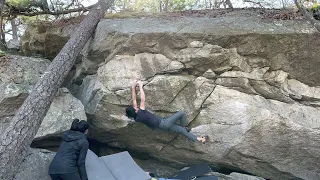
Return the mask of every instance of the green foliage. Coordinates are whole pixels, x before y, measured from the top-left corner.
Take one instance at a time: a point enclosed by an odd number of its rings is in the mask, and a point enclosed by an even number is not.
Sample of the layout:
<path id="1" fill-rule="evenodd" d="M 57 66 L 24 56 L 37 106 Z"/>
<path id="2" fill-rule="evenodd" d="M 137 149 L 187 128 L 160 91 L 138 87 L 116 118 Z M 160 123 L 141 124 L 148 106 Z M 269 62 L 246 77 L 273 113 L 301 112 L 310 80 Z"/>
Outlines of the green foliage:
<path id="1" fill-rule="evenodd" d="M 128 0 L 116 0 L 114 5 L 116 10 L 131 10 L 141 12 L 141 11 L 148 12 L 159 12 L 160 10 L 160 5 L 163 10 L 164 8 L 165 0 L 137 0 L 133 2 Z M 189 9 L 196 3 L 196 0 L 168 0 L 168 11 L 179 11 Z"/>
<path id="2" fill-rule="evenodd" d="M 133 8 L 134 10 L 150 12 L 155 12 L 159 11 L 159 1 L 155 0 L 137 0 L 133 6 Z"/>
<path id="3" fill-rule="evenodd" d="M 0 51 L 0 57 L 1 57 L 5 56 L 5 52 L 1 50 Z"/>
<path id="4" fill-rule="evenodd" d="M 180 11 L 190 9 L 196 2 L 196 0 L 169 0 L 168 11 Z"/>
<path id="5" fill-rule="evenodd" d="M 129 11 L 127 12 L 111 13 L 106 13 L 104 17 L 106 19 L 120 19 L 127 18 L 142 17 L 150 15 L 151 14 L 144 14 L 137 12 L 133 11 Z"/>
<path id="6" fill-rule="evenodd" d="M 17 7 L 22 7 L 26 8 L 30 6 L 31 2 L 31 0 L 7 0 L 7 3 L 12 6 Z"/>
<path id="7" fill-rule="evenodd" d="M 320 8 L 320 5 L 316 2 L 314 2 L 312 8 L 311 6 L 311 10 L 318 12 L 319 12 Z"/>
<path id="8" fill-rule="evenodd" d="M 37 17 L 35 16 L 30 16 L 32 17 L 26 16 L 20 16 L 20 20 L 22 24 L 26 24 L 36 22 L 37 21 Z"/>

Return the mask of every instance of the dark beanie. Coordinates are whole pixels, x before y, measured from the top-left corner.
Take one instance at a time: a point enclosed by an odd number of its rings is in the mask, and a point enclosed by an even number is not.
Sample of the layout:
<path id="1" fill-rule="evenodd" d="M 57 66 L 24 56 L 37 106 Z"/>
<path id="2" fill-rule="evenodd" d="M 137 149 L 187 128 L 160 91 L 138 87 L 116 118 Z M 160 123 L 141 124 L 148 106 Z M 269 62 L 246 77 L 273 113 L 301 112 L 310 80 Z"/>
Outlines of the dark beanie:
<path id="1" fill-rule="evenodd" d="M 126 115 L 127 117 L 136 119 L 137 114 L 136 113 L 134 108 L 132 107 L 134 106 L 130 106 L 126 108 Z"/>
<path id="2" fill-rule="evenodd" d="M 74 131 L 78 131 L 84 133 L 89 127 L 89 125 L 86 121 L 82 120 L 81 121 L 78 119 L 74 119 L 71 126 L 70 130 Z"/>
<path id="3" fill-rule="evenodd" d="M 83 134 L 89 127 L 89 125 L 86 121 L 82 120 L 78 123 L 78 131 L 82 132 Z"/>

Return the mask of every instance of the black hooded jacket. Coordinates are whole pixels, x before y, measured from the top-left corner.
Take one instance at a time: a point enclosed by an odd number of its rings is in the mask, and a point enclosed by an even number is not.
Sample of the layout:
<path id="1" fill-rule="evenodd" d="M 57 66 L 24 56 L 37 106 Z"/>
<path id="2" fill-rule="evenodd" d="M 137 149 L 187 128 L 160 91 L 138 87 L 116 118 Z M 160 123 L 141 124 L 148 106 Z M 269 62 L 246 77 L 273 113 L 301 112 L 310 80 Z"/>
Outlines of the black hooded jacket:
<path id="1" fill-rule="evenodd" d="M 78 131 L 74 131 L 68 130 L 70 131 L 65 132 L 63 136 L 63 140 L 49 168 L 49 174 L 65 174 L 72 173 L 76 172 L 77 167 L 78 168 L 81 179 L 82 180 L 88 180 L 87 175 L 85 167 L 85 161 L 87 153 L 89 146 L 89 144 L 87 140 L 87 136 L 83 133 Z"/>

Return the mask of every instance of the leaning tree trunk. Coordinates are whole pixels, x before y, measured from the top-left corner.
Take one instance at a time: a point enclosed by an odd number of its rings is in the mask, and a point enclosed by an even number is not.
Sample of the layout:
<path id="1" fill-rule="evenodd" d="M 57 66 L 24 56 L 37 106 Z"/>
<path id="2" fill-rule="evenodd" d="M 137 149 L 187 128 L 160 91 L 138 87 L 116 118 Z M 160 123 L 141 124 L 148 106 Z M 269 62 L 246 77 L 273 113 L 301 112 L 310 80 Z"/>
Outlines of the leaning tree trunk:
<path id="1" fill-rule="evenodd" d="M 0 180 L 12 180 L 19 165 L 25 156 L 26 152 L 30 146 L 31 143 L 39 128 L 41 123 L 47 112 L 50 106 L 56 92 L 72 67 L 77 56 L 83 48 L 85 44 L 93 33 L 97 24 L 103 16 L 105 10 L 112 4 L 111 0 L 106 3 L 100 3 L 100 8 L 98 9 L 93 8 L 72 35 L 70 39 L 55 58 L 34 87 L 32 91 L 11 121 L 9 127 L 3 132 L 1 132 L 0 141 Z"/>
<path id="2" fill-rule="evenodd" d="M 320 23 L 309 14 L 308 13 L 305 8 L 301 5 L 299 4 L 298 0 L 294 0 L 295 5 L 296 5 L 300 12 L 314 27 L 320 32 Z"/>

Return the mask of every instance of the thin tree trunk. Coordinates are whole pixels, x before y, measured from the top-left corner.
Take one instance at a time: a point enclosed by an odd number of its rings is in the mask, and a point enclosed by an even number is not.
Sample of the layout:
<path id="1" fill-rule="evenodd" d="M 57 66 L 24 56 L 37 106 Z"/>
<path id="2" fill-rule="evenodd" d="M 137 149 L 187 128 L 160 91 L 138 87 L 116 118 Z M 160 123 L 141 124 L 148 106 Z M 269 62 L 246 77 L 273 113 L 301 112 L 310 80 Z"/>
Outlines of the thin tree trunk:
<path id="1" fill-rule="evenodd" d="M 16 19 L 13 19 L 9 22 L 11 22 L 12 32 L 12 39 L 14 40 L 18 40 L 18 34 L 17 30 Z"/>
<path id="2" fill-rule="evenodd" d="M 168 6 L 169 0 L 165 0 L 164 9 L 165 12 L 168 12 Z"/>
<path id="3" fill-rule="evenodd" d="M 3 22 L 4 20 L 2 15 L 1 17 L 1 21 L 0 19 L 1 23 L 1 43 L 3 47 L 1 47 L 5 50 L 7 50 L 7 46 L 5 38 L 5 24 Z"/>
<path id="4" fill-rule="evenodd" d="M 19 165 L 25 156 L 28 149 L 38 130 L 42 121 L 46 114 L 50 106 L 56 92 L 61 85 L 73 65 L 76 58 L 94 31 L 98 23 L 103 16 L 106 9 L 111 6 L 113 0 L 111 0 L 106 3 L 101 0 L 99 0 L 101 8 L 97 9 L 93 8 L 81 23 L 76 31 L 72 35 L 70 39 L 55 58 L 34 87 L 32 91 L 11 121 L 8 128 L 3 132 L 1 132 L 0 141 L 0 179 L 9 180 L 13 179 Z"/>
<path id="5" fill-rule="evenodd" d="M 3 25 L 3 9 L 5 2 L 5 0 L 0 0 L 0 32 L 1 36 L 0 40 L 1 46 L 0 44 L 0 49 L 4 50 L 7 49 L 6 43 L 5 40 Z"/>
<path id="6" fill-rule="evenodd" d="M 282 8 L 285 9 L 286 8 L 285 1 L 285 0 L 280 1 L 282 2 Z"/>
<path id="7" fill-rule="evenodd" d="M 3 9 L 4 3 L 5 5 L 5 0 L 0 0 L 0 15 L 2 15 Z"/>
<path id="8" fill-rule="evenodd" d="M 298 0 L 294 0 L 294 2 L 297 7 L 304 17 L 310 22 L 311 22 L 311 23 L 320 33 L 320 23 L 309 14 L 308 13 L 305 8 L 304 8 L 299 4 Z"/>
<path id="9" fill-rule="evenodd" d="M 233 9 L 233 6 L 231 1 L 230 0 L 226 0 L 226 2 L 225 2 L 228 6 L 229 8 Z"/>
<path id="10" fill-rule="evenodd" d="M 219 8 L 218 5 L 218 0 L 214 0 L 213 8 Z"/>
<path id="11" fill-rule="evenodd" d="M 3 31 L 4 33 L 3 24 L 3 16 L 0 15 L 0 49 L 2 50 L 6 50 L 7 49 L 6 46 L 4 35 Z"/>
<path id="12" fill-rule="evenodd" d="M 192 5 L 192 9 L 197 6 L 200 0 L 196 0 L 196 2 Z"/>

